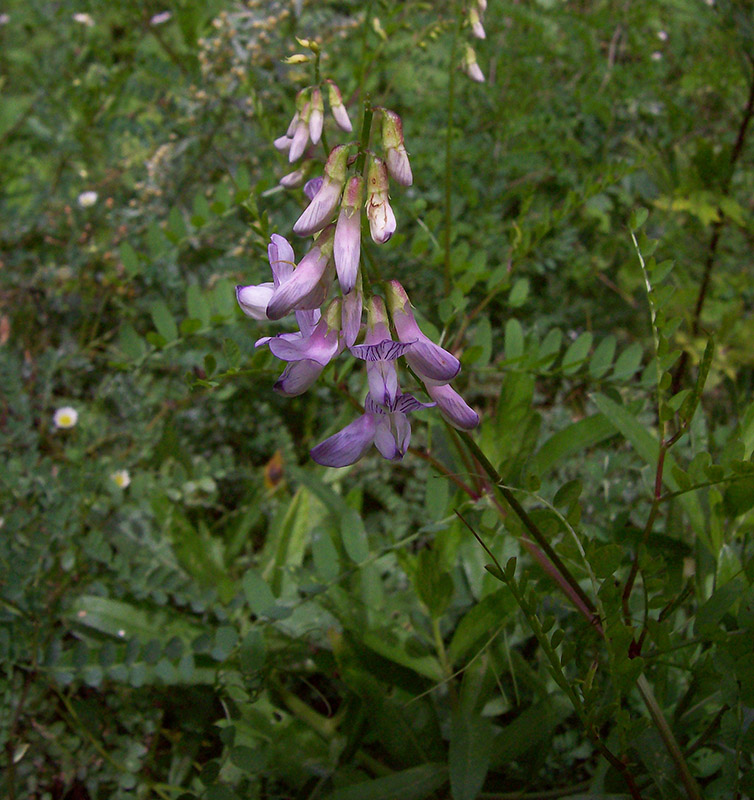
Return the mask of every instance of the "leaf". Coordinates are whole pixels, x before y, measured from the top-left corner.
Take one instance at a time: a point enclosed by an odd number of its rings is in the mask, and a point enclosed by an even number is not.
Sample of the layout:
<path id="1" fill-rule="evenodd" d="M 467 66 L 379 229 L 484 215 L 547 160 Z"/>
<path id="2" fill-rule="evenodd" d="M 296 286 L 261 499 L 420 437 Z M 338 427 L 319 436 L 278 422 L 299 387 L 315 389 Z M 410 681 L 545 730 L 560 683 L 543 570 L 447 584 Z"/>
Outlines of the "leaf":
<path id="1" fill-rule="evenodd" d="M 643 350 L 639 343 L 635 342 L 620 354 L 615 363 L 613 370 L 613 379 L 618 380 L 625 380 L 634 375 L 641 365 Z"/>
<path id="2" fill-rule="evenodd" d="M 610 334 L 601 341 L 595 350 L 590 361 L 589 368 L 590 377 L 597 379 L 603 376 L 609 369 L 615 354 L 616 346 L 616 338 Z"/>
<path id="3" fill-rule="evenodd" d="M 120 246 L 119 253 L 123 266 L 127 274 L 132 277 L 140 274 L 143 270 L 142 264 L 138 254 L 132 246 L 127 242 L 123 242 Z"/>
<path id="4" fill-rule="evenodd" d="M 581 367 L 587 356 L 592 345 L 593 337 L 590 332 L 584 332 L 570 345 L 563 357 L 562 364 L 562 369 L 565 374 L 573 374 Z"/>
<path id="5" fill-rule="evenodd" d="M 449 764 L 451 791 L 454 800 L 474 800 L 480 792 L 485 780 L 489 766 L 492 741 L 492 727 L 490 721 L 470 709 L 459 707 L 451 717 L 449 752 Z"/>
<path id="6" fill-rule="evenodd" d="M 448 781 L 447 766 L 441 763 L 427 763 L 386 776 L 361 782 L 335 790 L 329 797 L 329 800 L 385 800 L 389 798 L 400 798 L 400 800 L 421 800 L 430 796 L 443 786 Z"/>
<path id="7" fill-rule="evenodd" d="M 556 463 L 570 455 L 589 448 L 615 435 L 615 428 L 603 414 L 596 414 L 585 419 L 581 420 L 554 434 L 544 443 L 533 457 L 527 466 L 528 471 L 539 476 L 546 474 Z"/>
<path id="8" fill-rule="evenodd" d="M 258 616 L 265 615 L 276 603 L 275 598 L 270 587 L 256 570 L 250 568 L 244 575 L 242 581 L 242 587 L 248 604 L 254 614 Z"/>
<path id="9" fill-rule="evenodd" d="M 418 674 L 426 677 L 435 682 L 440 683 L 443 679 L 442 669 L 437 659 L 430 655 L 413 655 L 408 652 L 404 644 L 386 636 L 382 632 L 369 630 L 363 632 L 361 640 L 364 645 L 386 659 L 409 669 Z"/>
<path id="10" fill-rule="evenodd" d="M 639 456 L 649 465 L 656 468 L 659 451 L 659 442 L 627 409 L 601 394 L 595 393 L 592 398 L 598 408 L 633 447 Z M 715 550 L 710 541 L 706 527 L 705 516 L 696 493 L 681 494 L 679 501 L 689 518 L 694 532 L 715 556 Z M 666 453 L 663 474 L 663 483 L 673 492 L 679 491 L 680 487 L 673 475 L 676 463 L 671 454 Z"/>
<path id="11" fill-rule="evenodd" d="M 174 317 L 163 300 L 158 300 L 151 305 L 150 312 L 158 333 L 168 342 L 173 341 L 178 338 L 178 329 Z"/>
<path id="12" fill-rule="evenodd" d="M 525 302 L 529 294 L 530 287 L 528 278 L 520 278 L 514 283 L 509 295 L 508 302 L 512 308 L 516 308 L 522 306 Z"/>
<path id="13" fill-rule="evenodd" d="M 132 325 L 126 323 L 121 326 L 118 345 L 121 351 L 131 359 L 136 360 L 142 357 L 146 351 L 147 347 L 144 341 L 136 332 Z"/>
<path id="14" fill-rule="evenodd" d="M 507 361 L 517 360 L 523 355 L 524 349 L 524 337 L 522 328 L 517 319 L 511 317 L 506 324 L 505 331 L 505 357 Z"/>

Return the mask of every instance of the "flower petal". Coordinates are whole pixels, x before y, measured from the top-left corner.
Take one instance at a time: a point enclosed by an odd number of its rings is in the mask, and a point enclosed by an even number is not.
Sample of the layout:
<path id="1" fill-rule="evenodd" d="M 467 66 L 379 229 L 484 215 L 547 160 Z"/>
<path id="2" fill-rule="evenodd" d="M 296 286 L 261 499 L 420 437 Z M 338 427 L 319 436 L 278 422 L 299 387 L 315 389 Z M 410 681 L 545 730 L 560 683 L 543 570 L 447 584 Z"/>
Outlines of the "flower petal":
<path id="1" fill-rule="evenodd" d="M 302 308 L 302 303 L 316 288 L 324 273 L 328 260 L 316 244 L 303 259 L 291 276 L 276 288 L 267 307 L 267 318 L 273 320 L 280 319 L 295 308 Z"/>
<path id="2" fill-rule="evenodd" d="M 327 320 L 321 319 L 311 337 L 306 338 L 302 337 L 293 340 L 283 336 L 279 336 L 272 339 L 269 344 L 271 352 L 278 358 L 285 361 L 295 361 L 308 360 L 315 361 L 325 367 L 336 353 L 338 349 L 339 330 L 335 329 L 328 331 Z"/>
<path id="3" fill-rule="evenodd" d="M 434 343 L 420 332 L 420 338 L 411 344 L 406 354 L 406 360 L 411 367 L 420 377 L 443 382 L 447 382 L 453 379 L 460 370 L 460 362 L 450 353 Z"/>
<path id="4" fill-rule="evenodd" d="M 374 441 L 376 424 L 373 416 L 367 413 L 358 418 L 343 429 L 314 447 L 310 452 L 312 459 L 321 466 L 342 467 L 350 465 L 361 459 Z"/>
<path id="5" fill-rule="evenodd" d="M 309 236 L 325 227 L 330 221 L 340 200 L 343 186 L 338 183 L 325 179 L 316 195 L 312 199 L 309 205 L 294 224 L 293 231 L 300 236 Z"/>
<path id="6" fill-rule="evenodd" d="M 357 279 L 360 257 L 361 233 L 361 217 L 360 210 L 343 207 L 339 214 L 335 230 L 333 254 L 338 278 L 342 292 L 345 296 L 352 291 Z"/>
<path id="7" fill-rule="evenodd" d="M 273 234 L 268 248 L 268 258 L 272 272 L 275 289 L 293 274 L 295 266 L 295 255 L 292 247 L 288 241 L 282 236 L 278 234 Z"/>
<path id="8" fill-rule="evenodd" d="M 305 392 L 317 379 L 324 368 L 320 363 L 308 360 L 290 362 L 278 380 L 273 387 L 276 392 L 284 396 L 291 397 L 297 396 Z"/>
<path id="9" fill-rule="evenodd" d="M 245 315 L 257 320 L 267 320 L 266 309 L 274 291 L 274 284 L 270 282 L 266 282 L 258 285 L 240 286 L 236 286 L 236 296 L 238 304 Z"/>
<path id="10" fill-rule="evenodd" d="M 443 417 L 455 428 L 463 430 L 471 430 L 479 424 L 479 416 L 449 384 L 436 385 L 428 382 L 426 387 L 429 394 L 436 403 Z"/>

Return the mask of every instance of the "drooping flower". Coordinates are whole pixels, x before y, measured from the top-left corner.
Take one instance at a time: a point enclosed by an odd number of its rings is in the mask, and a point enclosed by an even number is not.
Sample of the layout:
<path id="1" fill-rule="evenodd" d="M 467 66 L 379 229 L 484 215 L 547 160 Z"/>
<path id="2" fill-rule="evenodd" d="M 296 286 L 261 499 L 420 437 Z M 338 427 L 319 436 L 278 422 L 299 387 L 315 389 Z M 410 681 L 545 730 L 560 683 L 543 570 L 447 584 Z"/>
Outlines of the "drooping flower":
<path id="1" fill-rule="evenodd" d="M 77 424 L 78 418 L 78 413 L 74 407 L 61 407 L 54 412 L 53 421 L 57 429 L 68 429 L 72 428 Z"/>
<path id="2" fill-rule="evenodd" d="M 78 12 L 73 15 L 73 19 L 74 21 L 87 27 L 92 27 L 96 24 L 93 18 L 90 14 L 83 12 Z"/>
<path id="3" fill-rule="evenodd" d="M 429 395 L 435 402 L 442 415 L 453 427 L 463 430 L 471 430 L 478 426 L 479 416 L 449 384 L 439 384 L 424 378 L 425 386 Z"/>
<path id="4" fill-rule="evenodd" d="M 396 220 L 389 202 L 388 187 L 388 175 L 385 161 L 373 155 L 369 161 L 367 176 L 367 192 L 366 211 L 370 226 L 370 234 L 373 240 L 379 244 L 387 242 L 396 230 Z"/>
<path id="5" fill-rule="evenodd" d="M 382 109 L 382 143 L 385 150 L 387 167 L 390 176 L 400 184 L 404 186 L 410 186 L 413 181 L 412 173 L 404 142 L 401 119 L 396 112 L 386 109 Z"/>
<path id="6" fill-rule="evenodd" d="M 429 339 L 420 329 L 411 310 L 409 298 L 401 284 L 394 279 L 387 284 L 386 297 L 391 318 L 400 341 L 411 345 L 405 352 L 406 360 L 419 377 L 441 383 L 447 383 L 455 377 L 460 370 L 460 363 L 456 357 Z"/>
<path id="7" fill-rule="evenodd" d="M 358 275 L 361 246 L 361 209 L 364 181 L 362 175 L 356 175 L 349 179 L 343 194 L 343 200 L 335 229 L 333 253 L 337 275 L 342 292 L 345 296 L 352 291 Z"/>
<path id="8" fill-rule="evenodd" d="M 348 145 L 339 145 L 332 149 L 324 168 L 324 179 L 319 189 L 312 199 L 310 203 L 293 226 L 293 232 L 300 236 L 308 236 L 322 229 L 330 222 L 340 200 L 345 182 L 348 151 Z"/>
<path id="9" fill-rule="evenodd" d="M 343 342 L 346 347 L 351 347 L 355 342 L 360 332 L 363 301 L 363 294 L 361 277 L 359 273 L 354 289 L 343 297 L 342 316 L 342 332 Z"/>
<path id="10" fill-rule="evenodd" d="M 425 408 L 435 405 L 422 403 L 409 394 L 398 395 L 390 407 L 386 408 L 379 404 L 368 394 L 365 401 L 365 413 L 340 431 L 314 447 L 310 452 L 312 459 L 321 466 L 342 467 L 349 466 L 364 456 L 373 443 L 382 455 L 389 460 L 401 460 L 410 446 L 411 430 L 407 414 L 419 408 Z"/>
<path id="11" fill-rule="evenodd" d="M 274 387 L 276 391 L 287 396 L 294 396 L 302 393 L 312 385 L 329 361 L 342 350 L 341 334 L 341 301 L 339 298 L 332 301 L 325 312 L 318 320 L 312 330 L 305 331 L 303 325 L 300 333 L 285 334 L 266 340 L 272 353 L 278 358 L 290 363 Z"/>
<path id="12" fill-rule="evenodd" d="M 309 134 L 312 144 L 318 144 L 322 134 L 324 119 L 324 105 L 321 90 L 318 88 L 313 88 L 311 98 L 311 110 L 309 120 Z"/>
<path id="13" fill-rule="evenodd" d="M 296 111 L 287 130 L 286 135 L 291 141 L 288 148 L 290 164 L 296 161 L 304 152 L 308 143 L 310 134 L 309 124 L 312 111 L 310 99 L 311 88 L 305 88 L 298 93 L 296 99 Z M 277 149 L 287 149 L 281 146 Z"/>
<path id="14" fill-rule="evenodd" d="M 387 408 L 391 407 L 400 393 L 397 371 L 395 362 L 411 345 L 407 343 L 397 342 L 392 339 L 388 325 L 388 318 L 383 300 L 374 294 L 369 300 L 367 308 L 367 325 L 364 343 L 350 348 L 354 356 L 365 361 L 370 395 L 375 402 Z"/>
<path id="15" fill-rule="evenodd" d="M 468 11 L 469 23 L 472 29 L 474 36 L 480 39 L 486 39 L 486 34 L 481 19 L 479 11 L 477 7 L 471 6 Z"/>
<path id="16" fill-rule="evenodd" d="M 245 315 L 257 320 L 267 320 L 266 310 L 274 291 L 274 283 L 270 282 L 266 282 L 258 285 L 236 286 L 236 299 L 241 309 Z"/>
<path id="17" fill-rule="evenodd" d="M 334 231 L 334 226 L 328 226 L 316 239 L 313 246 L 294 270 L 284 278 L 280 277 L 280 283 L 276 287 L 268 304 L 266 312 L 268 319 L 277 320 L 294 310 L 306 310 L 318 308 L 326 298 L 329 287 L 328 266 L 331 262 Z"/>
<path id="18" fill-rule="evenodd" d="M 475 51 L 470 45 L 466 45 L 463 61 L 463 68 L 468 77 L 477 82 L 482 83 L 486 80 L 478 64 Z"/>
<path id="19" fill-rule="evenodd" d="M 344 132 L 352 132 L 352 125 L 343 101 L 341 93 L 338 87 L 331 79 L 327 81 L 329 91 L 328 96 L 329 104 L 336 123 Z"/>

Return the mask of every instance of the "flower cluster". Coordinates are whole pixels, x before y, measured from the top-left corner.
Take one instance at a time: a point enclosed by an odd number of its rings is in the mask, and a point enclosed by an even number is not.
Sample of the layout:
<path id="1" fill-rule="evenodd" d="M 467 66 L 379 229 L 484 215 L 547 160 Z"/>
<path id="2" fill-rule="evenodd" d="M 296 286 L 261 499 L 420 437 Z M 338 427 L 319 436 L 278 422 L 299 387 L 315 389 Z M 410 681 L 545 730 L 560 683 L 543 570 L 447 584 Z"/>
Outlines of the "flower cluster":
<path id="1" fill-rule="evenodd" d="M 343 467 L 358 461 L 373 444 L 386 459 L 401 460 L 409 446 L 411 430 L 407 414 L 417 409 L 436 406 L 448 422 L 461 430 L 476 427 L 479 417 L 449 385 L 461 369 L 457 357 L 430 340 L 418 327 L 405 289 L 395 279 L 382 286 L 383 298 L 365 283 L 361 268 L 361 227 L 363 207 L 374 243 L 385 244 L 396 230 L 396 219 L 389 201 L 389 179 L 407 187 L 414 182 L 399 115 L 387 108 L 366 109 L 367 129 L 373 114 L 381 121 L 381 155 L 367 149 L 368 142 L 339 144 L 330 151 L 321 177 L 310 180 L 303 188 L 310 202 L 293 226 L 293 232 L 302 237 L 315 237 L 309 250 L 297 264 L 293 247 L 286 238 L 274 233 L 267 249 L 272 281 L 235 288 L 238 304 L 246 315 L 258 320 L 279 320 L 293 314 L 299 330 L 257 340 L 256 347 L 265 346 L 287 366 L 273 388 L 283 396 L 299 396 L 313 384 L 331 360 L 348 350 L 352 356 L 365 362 L 368 388 L 362 416 L 311 450 L 311 457 L 322 466 Z M 276 148 L 288 151 L 290 162 L 300 157 L 309 143 L 321 141 L 324 118 L 321 86 L 312 86 L 298 94 L 296 112 L 285 136 L 275 141 Z M 401 390 L 397 365 L 401 357 L 424 386 L 430 401 L 426 403 Z M 333 116 L 340 129 L 351 131 L 351 124 L 336 85 L 326 81 Z M 331 297 L 337 279 L 340 295 Z"/>

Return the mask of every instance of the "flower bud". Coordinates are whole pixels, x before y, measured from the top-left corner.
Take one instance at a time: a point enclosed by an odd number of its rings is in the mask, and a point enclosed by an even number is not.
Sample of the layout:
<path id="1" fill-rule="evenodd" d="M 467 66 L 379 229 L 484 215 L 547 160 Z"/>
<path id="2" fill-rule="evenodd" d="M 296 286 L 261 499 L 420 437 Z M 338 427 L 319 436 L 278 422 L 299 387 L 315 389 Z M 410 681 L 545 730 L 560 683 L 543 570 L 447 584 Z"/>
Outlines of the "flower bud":
<path id="1" fill-rule="evenodd" d="M 293 231 L 300 236 L 309 236 L 325 227 L 330 221 L 340 199 L 345 181 L 348 150 L 347 145 L 339 145 L 332 149 L 324 168 L 324 179 L 321 186 L 293 227 Z"/>
<path id="2" fill-rule="evenodd" d="M 469 23 L 470 23 L 474 36 L 480 39 L 486 39 L 486 34 L 482 24 L 479 12 L 477 8 L 471 5 L 468 12 Z"/>
<path id="3" fill-rule="evenodd" d="M 334 260 L 339 282 L 344 296 L 353 290 L 359 268 L 361 234 L 360 229 L 364 179 L 360 174 L 350 178 L 346 186 L 334 236 Z"/>
<path id="4" fill-rule="evenodd" d="M 403 186 L 410 186 L 413 180 L 412 173 L 404 142 L 401 119 L 398 114 L 386 109 L 382 109 L 382 141 L 386 154 L 387 168 L 391 177 Z"/>
<path id="5" fill-rule="evenodd" d="M 290 173 L 284 176 L 280 179 L 279 184 L 288 189 L 297 187 L 301 185 L 312 167 L 312 161 L 306 161 L 302 166 Z"/>
<path id="6" fill-rule="evenodd" d="M 371 156 L 367 176 L 367 193 L 366 211 L 370 226 L 370 233 L 373 240 L 379 244 L 386 243 L 396 230 L 396 220 L 389 202 L 387 168 L 385 162 L 376 156 Z"/>
<path id="7" fill-rule="evenodd" d="M 468 77 L 477 82 L 483 83 L 485 79 L 483 74 L 477 62 L 475 51 L 471 46 L 466 45 L 463 63 L 463 68 Z"/>
<path id="8" fill-rule="evenodd" d="M 341 93 L 338 87 L 332 80 L 328 80 L 328 99 L 331 110 L 336 123 L 344 132 L 352 132 L 352 125 L 343 101 Z"/>
<path id="9" fill-rule="evenodd" d="M 322 132 L 324 119 L 324 107 L 322 95 L 319 88 L 314 88 L 312 92 L 311 103 L 311 111 L 309 119 L 309 136 L 312 143 L 316 145 L 320 140 Z"/>

